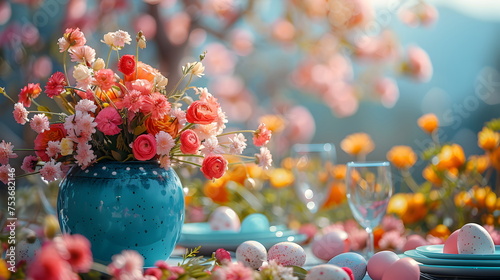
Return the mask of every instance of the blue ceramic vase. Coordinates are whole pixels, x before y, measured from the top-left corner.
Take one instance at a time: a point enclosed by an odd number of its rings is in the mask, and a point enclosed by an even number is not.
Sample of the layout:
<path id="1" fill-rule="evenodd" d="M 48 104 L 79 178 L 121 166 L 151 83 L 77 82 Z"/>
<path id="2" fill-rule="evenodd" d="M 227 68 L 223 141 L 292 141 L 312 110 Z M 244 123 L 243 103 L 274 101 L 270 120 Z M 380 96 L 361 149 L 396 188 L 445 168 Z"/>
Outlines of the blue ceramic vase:
<path id="1" fill-rule="evenodd" d="M 81 234 L 90 240 L 94 261 L 104 264 L 110 263 L 112 256 L 124 250 L 136 250 L 144 257 L 145 267 L 152 266 L 158 260 L 165 260 L 169 258 L 180 236 L 183 223 L 185 210 L 183 189 L 179 178 L 173 169 L 166 170 L 160 167 L 157 162 L 149 161 L 115 162 L 109 161 L 96 163 L 84 170 L 77 166 L 73 167 L 61 183 L 57 203 L 58 219 L 63 232 L 71 234 Z"/>

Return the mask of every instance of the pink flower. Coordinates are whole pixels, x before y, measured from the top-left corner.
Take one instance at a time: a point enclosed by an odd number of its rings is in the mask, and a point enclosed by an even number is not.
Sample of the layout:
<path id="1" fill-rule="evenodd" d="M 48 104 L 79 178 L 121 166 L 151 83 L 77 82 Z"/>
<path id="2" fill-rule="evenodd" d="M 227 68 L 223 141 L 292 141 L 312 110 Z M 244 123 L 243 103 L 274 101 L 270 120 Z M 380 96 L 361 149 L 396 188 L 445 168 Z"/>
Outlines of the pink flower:
<path id="1" fill-rule="evenodd" d="M 56 158 L 57 155 L 61 153 L 60 141 L 49 141 L 48 144 L 46 151 L 46 154 L 51 158 Z"/>
<path id="2" fill-rule="evenodd" d="M 37 157 L 33 155 L 29 155 L 24 158 L 23 161 L 21 168 L 23 170 L 28 173 L 34 172 L 35 170 L 35 168 L 38 162 L 38 157 Z"/>
<path id="3" fill-rule="evenodd" d="M 114 32 L 110 32 L 104 35 L 104 40 L 102 41 L 111 47 L 115 50 L 118 50 L 123 48 L 125 44 L 130 44 L 131 40 L 130 36 L 127 32 L 120 30 Z"/>
<path id="4" fill-rule="evenodd" d="M 130 92 L 125 95 L 122 104 L 123 107 L 128 108 L 129 111 L 135 113 L 139 112 L 143 107 L 144 106 L 145 100 L 144 96 L 140 91 L 136 90 L 131 90 Z"/>
<path id="5" fill-rule="evenodd" d="M 180 148 L 183 154 L 197 154 L 198 151 L 200 147 L 201 143 L 197 135 L 193 130 L 189 129 L 183 131 L 180 136 L 180 141 L 181 145 Z"/>
<path id="6" fill-rule="evenodd" d="M 234 136 L 234 137 L 229 138 L 230 143 L 229 146 L 229 153 L 234 154 L 242 154 L 243 151 L 247 146 L 246 142 L 247 140 L 243 134 L 239 133 L 235 135 Z"/>
<path id="7" fill-rule="evenodd" d="M 388 232 L 389 231 L 395 231 L 400 233 L 404 233 L 405 232 L 405 228 L 404 224 L 402 220 L 391 215 L 388 215 L 384 216 L 381 223 L 381 227 L 382 227 L 384 231 Z"/>
<path id="8" fill-rule="evenodd" d="M 38 97 L 42 90 L 41 89 L 39 84 L 37 82 L 36 84 L 32 83 L 28 83 L 28 85 L 22 88 L 20 93 L 19 96 L 19 102 L 23 104 L 26 108 L 31 106 L 31 101 L 37 97 Z"/>
<path id="9" fill-rule="evenodd" d="M 61 169 L 61 162 L 56 163 L 54 162 L 56 161 L 52 160 L 50 162 L 46 162 L 42 168 L 40 169 L 40 173 L 45 180 L 50 182 L 61 178 L 65 175 L 64 174 Z"/>
<path id="10" fill-rule="evenodd" d="M 110 89 L 115 83 L 115 79 L 114 72 L 110 69 L 101 69 L 94 74 L 95 82 L 94 80 L 95 85 L 99 86 L 103 91 L 106 91 Z"/>
<path id="11" fill-rule="evenodd" d="M 163 118 L 165 115 L 170 113 L 171 105 L 166 97 L 162 94 L 158 92 L 155 92 L 146 98 L 142 109 L 145 114 L 151 114 L 151 118 L 154 120 L 158 120 Z"/>
<path id="12" fill-rule="evenodd" d="M 30 122 L 30 126 L 35 132 L 40 133 L 44 132 L 45 130 L 49 130 L 49 124 L 48 117 L 44 114 L 37 114 L 32 118 Z"/>
<path id="13" fill-rule="evenodd" d="M 54 242 L 55 246 L 58 250 L 59 255 L 71 265 L 73 271 L 78 272 L 88 272 L 91 267 L 93 262 L 92 255 L 90 248 L 90 243 L 84 236 L 77 234 L 71 235 L 65 234 L 60 237 L 55 237 Z"/>
<path id="14" fill-rule="evenodd" d="M 0 164 L 8 164 L 10 158 L 16 158 L 19 156 L 13 152 L 14 146 L 10 143 L 12 142 L 5 142 L 5 140 L 2 140 L 2 142 L 0 142 Z"/>
<path id="15" fill-rule="evenodd" d="M 186 112 L 181 109 L 182 108 L 172 108 L 170 112 L 171 116 L 178 119 L 178 121 L 180 125 L 184 125 L 186 122 Z"/>
<path id="16" fill-rule="evenodd" d="M 25 108 L 22 103 L 19 102 L 14 105 L 14 109 L 13 113 L 14 119 L 15 119 L 17 123 L 24 125 L 28 120 L 28 112 Z"/>
<path id="17" fill-rule="evenodd" d="M 72 270 L 70 265 L 64 260 L 61 257 L 58 253 L 55 247 L 49 245 L 41 248 L 32 264 L 27 271 L 27 275 L 29 279 L 36 280 L 44 280 L 48 279 L 57 280 L 75 280 L 79 278 Z"/>
<path id="18" fill-rule="evenodd" d="M 50 77 L 45 87 L 45 93 L 46 93 L 48 97 L 52 98 L 61 94 L 66 89 L 63 87 L 67 86 L 67 83 L 65 75 L 61 72 L 54 72 Z"/>
<path id="19" fill-rule="evenodd" d="M 272 133 L 266 126 L 264 123 L 261 123 L 258 128 L 254 133 L 253 140 L 255 146 L 259 147 L 265 145 L 270 141 Z"/>
<path id="20" fill-rule="evenodd" d="M 387 108 L 392 108 L 395 104 L 397 101 L 399 97 L 399 91 L 396 83 L 393 79 L 387 78 L 381 78 L 376 81 L 375 86 L 375 91 L 378 95 L 380 98 L 383 105 Z"/>
<path id="21" fill-rule="evenodd" d="M 189 123 L 206 125 L 212 123 L 217 119 L 218 115 L 218 108 L 215 103 L 199 100 L 197 100 L 190 104 L 186 112 L 186 118 Z"/>
<path id="22" fill-rule="evenodd" d="M 225 269 L 226 276 L 226 280 L 252 280 L 254 279 L 253 274 L 253 269 L 249 267 L 247 267 L 240 262 L 231 262 Z"/>
<path id="23" fill-rule="evenodd" d="M 143 160 L 148 160 L 152 159 L 155 155 L 157 151 L 156 146 L 156 140 L 154 136 L 150 134 L 142 134 L 137 137 L 131 145 L 132 145 L 132 149 L 134 157 L 138 160 L 145 161 Z"/>
<path id="24" fill-rule="evenodd" d="M 175 146 L 175 141 L 170 134 L 164 131 L 160 131 L 155 137 L 157 146 L 157 154 L 160 155 L 167 155 L 169 154 L 171 149 Z"/>
<path id="25" fill-rule="evenodd" d="M 400 231 L 392 230 L 384 233 L 378 243 L 379 247 L 383 250 L 401 250 L 405 244 L 406 240 Z"/>
<path id="26" fill-rule="evenodd" d="M 202 163 L 202 165 L 201 170 L 205 177 L 210 180 L 217 179 L 223 176 L 227 169 L 227 164 L 228 166 L 227 160 L 221 155 L 217 154 L 213 154 L 205 157 Z"/>
<path id="27" fill-rule="evenodd" d="M 92 116 L 88 113 L 80 111 L 76 111 L 76 113 L 67 117 L 63 127 L 67 130 L 67 137 L 77 143 L 85 143 L 91 140 L 92 134 L 96 132 L 96 128 L 97 124 Z"/>
<path id="28" fill-rule="evenodd" d="M 120 115 L 114 107 L 110 106 L 101 110 L 95 119 L 95 121 L 97 124 L 97 128 L 106 135 L 114 135 L 118 134 L 122 130 L 119 126 L 123 124 L 123 120 Z"/>
<path id="29" fill-rule="evenodd" d="M 90 66 L 95 60 L 96 53 L 94 49 L 88 46 L 76 46 L 78 47 L 74 47 L 71 49 L 69 51 L 71 57 L 71 61 L 86 64 L 84 65 Z"/>
<path id="30" fill-rule="evenodd" d="M 412 77 L 418 81 L 422 82 L 426 82 L 432 77 L 433 69 L 430 59 L 428 55 L 425 51 L 420 48 L 415 46 L 408 47 L 408 58 L 407 65 L 408 69 L 406 69 L 407 73 Z"/>
<path id="31" fill-rule="evenodd" d="M 4 165 L 1 165 L 0 168 L 0 181 L 7 185 L 9 181 L 9 178 L 12 178 L 11 166 L 8 164 Z"/>
<path id="32" fill-rule="evenodd" d="M 210 136 L 209 138 L 205 139 L 202 146 L 201 147 L 201 152 L 206 155 L 211 154 L 219 154 L 223 153 L 223 151 L 219 144 L 218 138 L 214 136 Z"/>
<path id="33" fill-rule="evenodd" d="M 84 32 L 81 32 L 79 28 L 67 28 L 65 32 L 63 36 L 64 37 L 59 38 L 58 43 L 60 52 L 63 52 L 73 47 L 81 46 L 85 45 L 86 41 L 86 39 L 83 33 Z"/>
<path id="34" fill-rule="evenodd" d="M 144 276 L 152 276 L 156 278 L 154 279 L 161 279 L 161 278 L 163 274 L 162 270 L 156 267 L 149 267 L 151 268 L 147 268 L 144 273 Z"/>
<path id="35" fill-rule="evenodd" d="M 135 251 L 129 250 L 124 250 L 120 254 L 112 256 L 112 263 L 108 266 L 108 270 L 117 280 L 124 279 L 142 279 L 143 274 L 142 273 L 144 262 L 143 258 L 140 254 Z"/>
<path id="36" fill-rule="evenodd" d="M 212 124 L 204 125 L 197 125 L 196 128 L 193 129 L 197 134 L 201 141 L 203 141 L 211 137 L 215 137 L 217 135 L 216 130 L 216 124 L 214 123 L 210 123 Z"/>
<path id="37" fill-rule="evenodd" d="M 170 157 L 168 155 L 165 155 L 161 156 L 159 161 L 160 167 L 164 168 L 165 170 L 169 170 L 171 163 Z"/>
<path id="38" fill-rule="evenodd" d="M 261 167 L 265 169 L 267 169 L 271 166 L 272 162 L 272 156 L 268 148 L 266 147 L 262 147 L 260 148 L 260 152 L 259 154 L 255 154 L 256 159 L 256 163 Z"/>
<path id="39" fill-rule="evenodd" d="M 94 101 L 87 99 L 82 99 L 75 105 L 75 109 L 76 111 L 80 111 L 86 113 L 90 112 L 94 113 L 97 108 L 97 107 L 94 102 Z"/>
<path id="40" fill-rule="evenodd" d="M 91 164 L 96 157 L 93 150 L 92 151 L 92 146 L 86 143 L 79 143 L 77 146 L 76 154 L 74 157 L 76 161 L 77 164 L 83 168 L 85 168 Z"/>
<path id="41" fill-rule="evenodd" d="M 220 264 L 226 264 L 231 262 L 231 257 L 229 252 L 224 249 L 220 248 L 215 251 L 215 255 L 216 261 Z"/>

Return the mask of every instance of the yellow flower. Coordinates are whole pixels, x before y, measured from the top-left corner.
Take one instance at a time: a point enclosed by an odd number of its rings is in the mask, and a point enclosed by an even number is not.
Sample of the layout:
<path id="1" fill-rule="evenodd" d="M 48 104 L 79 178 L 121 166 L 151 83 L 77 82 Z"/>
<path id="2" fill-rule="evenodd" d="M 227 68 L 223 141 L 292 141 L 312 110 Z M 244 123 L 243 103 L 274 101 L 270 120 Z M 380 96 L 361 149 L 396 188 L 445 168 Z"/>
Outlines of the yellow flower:
<path id="1" fill-rule="evenodd" d="M 427 166 L 426 166 L 422 172 L 422 176 L 428 181 L 433 184 L 439 186 L 442 184 L 442 179 L 437 173 L 435 169 L 435 166 L 429 165 Z"/>
<path id="2" fill-rule="evenodd" d="M 500 134 L 486 127 L 484 127 L 478 134 L 478 146 L 483 149 L 487 151 L 490 151 L 494 149 L 499 146 L 500 140 Z"/>
<path id="3" fill-rule="evenodd" d="M 73 153 L 73 149 L 74 143 L 71 139 L 67 138 L 63 138 L 60 143 L 61 153 L 62 156 L 66 156 L 71 154 Z"/>
<path id="4" fill-rule="evenodd" d="M 490 165 L 490 160 L 488 156 L 488 155 L 473 155 L 469 157 L 469 158 L 466 165 L 466 169 L 469 173 L 474 171 L 480 173 L 482 173 L 486 171 L 486 170 Z"/>
<path id="5" fill-rule="evenodd" d="M 0 279 L 9 279 L 11 274 L 8 268 L 6 261 L 4 259 L 0 259 Z"/>
<path id="6" fill-rule="evenodd" d="M 446 239 L 451 233 L 450 229 L 446 226 L 442 224 L 440 224 L 435 227 L 436 228 L 431 229 L 429 233 L 434 236 L 440 238 Z"/>
<path id="7" fill-rule="evenodd" d="M 430 134 L 431 133 L 435 131 L 439 126 L 439 121 L 436 115 L 431 113 L 430 114 L 426 114 L 420 117 L 417 122 L 418 122 L 418 126 L 424 131 Z"/>
<path id="8" fill-rule="evenodd" d="M 269 130 L 274 134 L 282 131 L 285 127 L 285 121 L 281 116 L 268 114 L 263 116 L 259 118 L 259 123 L 264 123 Z"/>
<path id="9" fill-rule="evenodd" d="M 278 168 L 271 170 L 269 175 L 270 177 L 270 184 L 275 188 L 283 188 L 291 185 L 294 181 L 294 177 L 291 171 L 283 168 Z"/>
<path id="10" fill-rule="evenodd" d="M 500 170 L 500 147 L 498 147 L 492 151 L 489 155 L 489 158 L 492 165 L 495 169 Z"/>
<path id="11" fill-rule="evenodd" d="M 396 214 L 397 216 L 402 217 L 406 211 L 408 206 L 407 198 L 407 194 L 403 193 L 397 193 L 391 197 L 387 208 L 387 213 L 392 214 Z"/>
<path id="12" fill-rule="evenodd" d="M 408 146 L 394 146 L 387 154 L 387 158 L 396 168 L 405 169 L 409 168 L 413 166 L 417 160 L 417 156 L 414 152 L 412 148 Z"/>
<path id="13" fill-rule="evenodd" d="M 44 236 L 50 239 L 54 238 L 59 231 L 60 229 L 59 224 L 57 218 L 53 215 L 47 215 L 44 220 Z"/>
<path id="14" fill-rule="evenodd" d="M 366 155 L 374 150 L 375 146 L 371 138 L 368 134 L 364 133 L 356 133 L 349 135 L 341 141 L 341 146 L 342 150 L 349 154 L 354 156 L 361 155 Z"/>
<path id="15" fill-rule="evenodd" d="M 447 145 L 443 146 L 440 152 L 437 157 L 438 157 L 438 162 L 436 166 L 439 170 L 443 170 L 447 169 L 449 170 L 453 168 L 460 168 L 465 162 L 465 154 L 461 146 L 457 144 Z"/>

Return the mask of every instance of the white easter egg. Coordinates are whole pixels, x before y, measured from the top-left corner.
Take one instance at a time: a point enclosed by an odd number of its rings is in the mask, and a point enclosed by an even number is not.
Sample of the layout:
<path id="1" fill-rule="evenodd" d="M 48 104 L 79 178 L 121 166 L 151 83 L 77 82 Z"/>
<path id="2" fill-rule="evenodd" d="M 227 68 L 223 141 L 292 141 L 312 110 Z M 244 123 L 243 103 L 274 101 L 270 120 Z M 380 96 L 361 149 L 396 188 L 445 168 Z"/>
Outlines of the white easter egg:
<path id="1" fill-rule="evenodd" d="M 309 270 L 305 278 L 305 280 L 350 280 L 350 278 L 346 271 L 345 271 L 340 267 L 335 265 L 329 264 L 323 264 L 315 266 Z"/>
<path id="2" fill-rule="evenodd" d="M 367 269 L 367 262 L 364 257 L 357 253 L 351 252 L 346 252 L 348 253 L 343 253 L 336 256 L 331 259 L 327 264 L 332 264 L 341 267 L 346 267 L 350 268 L 354 275 L 355 280 L 361 280 L 365 277 Z"/>
<path id="3" fill-rule="evenodd" d="M 220 231 L 224 230 L 233 231 L 240 231 L 240 220 L 238 216 L 234 210 L 226 206 L 222 206 L 215 209 L 210 216 L 209 219 L 210 228 L 215 231 Z"/>
<path id="4" fill-rule="evenodd" d="M 459 254 L 493 254 L 495 251 L 495 246 L 493 241 L 489 233 L 481 226 L 477 224 L 473 223 L 468 223 L 461 228 L 458 233 L 457 244 Z"/>
<path id="5" fill-rule="evenodd" d="M 237 247 L 236 252 L 236 257 L 237 261 L 241 262 L 246 266 L 255 269 L 261 268 L 263 262 L 267 260 L 267 251 L 265 247 L 260 242 L 256 241 L 249 240 L 244 242 Z"/>
<path id="6" fill-rule="evenodd" d="M 269 249 L 268 254 L 268 260 L 274 260 L 278 263 L 284 266 L 303 266 L 306 260 L 306 254 L 303 248 L 299 245 L 295 243 L 291 242 L 281 242 L 274 245 Z"/>

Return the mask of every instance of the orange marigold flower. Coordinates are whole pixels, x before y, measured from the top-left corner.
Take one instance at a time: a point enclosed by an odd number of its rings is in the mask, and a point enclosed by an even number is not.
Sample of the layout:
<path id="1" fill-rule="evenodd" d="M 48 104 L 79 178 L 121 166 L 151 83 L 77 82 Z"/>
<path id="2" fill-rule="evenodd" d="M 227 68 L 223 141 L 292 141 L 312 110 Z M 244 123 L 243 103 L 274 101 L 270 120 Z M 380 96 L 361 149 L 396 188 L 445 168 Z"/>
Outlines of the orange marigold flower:
<path id="1" fill-rule="evenodd" d="M 465 191 L 460 191 L 462 192 L 457 193 L 454 198 L 454 202 L 457 207 L 471 206 L 472 205 L 472 201 L 470 193 Z"/>
<path id="2" fill-rule="evenodd" d="M 340 164 L 334 166 L 331 171 L 332 173 L 333 178 L 337 180 L 344 180 L 346 175 L 347 170 L 347 166 L 344 164 Z"/>
<path id="3" fill-rule="evenodd" d="M 495 149 L 490 153 L 489 154 L 489 158 L 492 165 L 495 169 L 500 170 L 500 147 L 498 147 Z"/>
<path id="4" fill-rule="evenodd" d="M 408 207 L 408 194 L 402 193 L 397 193 L 392 196 L 389 201 L 387 209 L 387 213 L 392 214 L 390 213 L 395 214 L 400 217 L 402 217 L 406 211 Z"/>
<path id="5" fill-rule="evenodd" d="M 221 179 L 215 180 L 208 180 L 204 186 L 203 191 L 204 195 L 209 198 L 214 202 L 220 204 L 226 203 L 230 201 L 229 196 L 229 192 L 226 186 L 226 182 L 227 181 L 222 178 Z"/>
<path id="6" fill-rule="evenodd" d="M 431 133 L 435 131 L 439 126 L 439 121 L 436 115 L 431 113 L 421 116 L 418 120 L 418 126 L 424 131 L 430 134 Z"/>
<path id="7" fill-rule="evenodd" d="M 275 188 L 284 188 L 291 185 L 294 181 L 294 177 L 291 171 L 283 168 L 275 168 L 269 172 L 271 186 Z"/>
<path id="8" fill-rule="evenodd" d="M 364 133 L 356 133 L 349 135 L 341 141 L 341 146 L 342 150 L 349 154 L 354 156 L 361 155 L 366 155 L 374 150 L 375 146 L 371 138 L 368 134 Z"/>
<path id="9" fill-rule="evenodd" d="M 422 176 L 428 181 L 435 185 L 440 186 L 442 183 L 442 179 L 438 174 L 436 171 L 436 167 L 431 165 L 427 165 L 422 172 Z"/>
<path id="10" fill-rule="evenodd" d="M 409 168 L 413 166 L 417 160 L 417 156 L 416 154 L 411 147 L 402 145 L 400 146 L 394 146 L 386 155 L 388 160 L 396 167 L 401 169 L 405 169 Z"/>
<path id="11" fill-rule="evenodd" d="M 342 182 L 333 182 L 330 186 L 330 188 L 327 199 L 326 199 L 321 208 L 323 210 L 329 209 L 342 203 L 346 198 L 346 188 L 344 183 Z"/>
<path id="12" fill-rule="evenodd" d="M 451 233 L 450 229 L 446 226 L 442 224 L 440 224 L 435 227 L 436 228 L 431 229 L 429 233 L 434 236 L 439 238 L 446 239 Z"/>
<path id="13" fill-rule="evenodd" d="M 146 118 L 145 125 L 148 133 L 155 135 L 160 131 L 162 131 L 166 132 L 172 136 L 172 138 L 176 138 L 178 134 L 179 130 L 181 126 L 177 118 L 173 118 L 169 115 L 165 115 L 163 118 L 159 119 L 154 119 L 150 117 Z"/>
<path id="14" fill-rule="evenodd" d="M 282 131 L 285 127 L 285 121 L 281 116 L 277 115 L 265 115 L 259 118 L 259 123 L 264 123 L 266 126 L 273 134 Z"/>
<path id="15" fill-rule="evenodd" d="M 457 144 L 447 145 L 443 146 L 440 152 L 437 157 L 438 157 L 438 162 L 436 165 L 439 170 L 442 170 L 456 168 L 460 168 L 465 162 L 465 154 L 461 146 Z"/>
<path id="16" fill-rule="evenodd" d="M 490 165 L 490 160 L 488 156 L 489 155 L 473 155 L 469 157 L 469 158 L 466 165 L 466 169 L 469 173 L 474 171 L 480 173 L 482 173 L 486 171 L 486 170 Z"/>
<path id="17" fill-rule="evenodd" d="M 485 127 L 478 134 L 478 146 L 483 149 L 487 151 L 490 151 L 494 149 L 499 146 L 500 140 L 500 133 L 496 132 L 489 128 Z"/>

